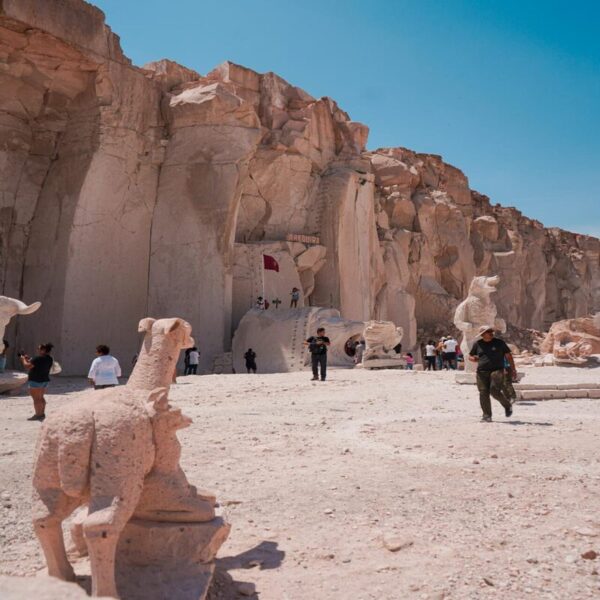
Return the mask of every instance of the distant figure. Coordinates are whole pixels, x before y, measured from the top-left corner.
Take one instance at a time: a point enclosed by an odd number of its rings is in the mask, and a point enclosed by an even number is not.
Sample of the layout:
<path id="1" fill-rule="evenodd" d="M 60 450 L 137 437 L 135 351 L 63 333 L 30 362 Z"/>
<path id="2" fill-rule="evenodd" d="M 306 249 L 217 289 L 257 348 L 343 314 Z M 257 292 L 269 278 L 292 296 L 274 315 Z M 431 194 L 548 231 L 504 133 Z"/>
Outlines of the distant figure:
<path id="1" fill-rule="evenodd" d="M 414 359 L 412 353 L 408 352 L 410 353 L 407 353 L 405 358 L 406 362 L 406 370 L 413 370 L 414 364 Z"/>
<path id="2" fill-rule="evenodd" d="M 357 364 L 361 364 L 362 362 L 364 352 L 365 348 L 365 343 L 362 339 L 356 344 L 355 348 L 354 363 Z"/>
<path id="3" fill-rule="evenodd" d="M 255 308 L 262 310 L 266 309 L 265 308 L 265 302 L 262 296 L 259 296 L 256 301 Z"/>
<path id="4" fill-rule="evenodd" d="M 264 309 L 267 310 L 269 308 L 270 304 L 268 300 L 266 299 L 264 299 Z"/>
<path id="5" fill-rule="evenodd" d="M 311 359 L 313 376 L 312 380 L 316 382 L 319 378 L 319 365 L 320 367 L 321 382 L 326 380 L 327 356 L 327 348 L 330 344 L 330 339 L 325 336 L 325 329 L 321 327 L 317 329 L 317 335 L 309 337 L 303 344 L 307 345 L 311 354 Z"/>
<path id="6" fill-rule="evenodd" d="M 456 371 L 457 365 L 457 351 L 458 343 L 452 336 L 448 336 L 443 344 L 443 348 L 445 356 L 446 368 L 447 369 L 449 368 Z"/>
<path id="7" fill-rule="evenodd" d="M 4 347 L 0 353 L 0 373 L 4 372 L 6 365 L 7 355 L 7 351 L 9 347 L 9 342 L 5 339 L 3 339 L 3 343 Z"/>
<path id="8" fill-rule="evenodd" d="M 92 361 L 88 376 L 90 382 L 96 390 L 114 387 L 119 384 L 118 377 L 121 377 L 121 369 L 118 360 L 114 357 L 110 355 L 110 348 L 106 345 L 97 345 L 96 350 L 97 357 Z"/>
<path id="9" fill-rule="evenodd" d="M 297 308 L 297 304 L 300 298 L 300 292 L 298 288 L 297 287 L 293 287 L 291 292 L 290 295 L 291 295 L 290 308 Z"/>
<path id="10" fill-rule="evenodd" d="M 189 365 L 189 355 L 192 350 L 191 346 L 190 348 L 185 349 L 184 356 L 184 376 L 186 376 L 190 374 Z"/>
<path id="11" fill-rule="evenodd" d="M 197 374 L 197 371 L 199 363 L 199 358 L 200 354 L 196 346 L 191 348 L 188 357 L 188 370 L 187 374 Z"/>
<path id="12" fill-rule="evenodd" d="M 50 381 L 50 371 L 54 362 L 53 358 L 50 354 L 53 348 L 53 343 L 41 344 L 38 348 L 38 355 L 31 358 L 27 355 L 23 353 L 18 354 L 24 368 L 28 369 L 28 385 L 30 394 L 33 400 L 35 414 L 26 420 L 33 421 L 43 421 L 45 418 L 45 412 L 46 402 L 44 393 Z"/>
<path id="13" fill-rule="evenodd" d="M 425 348 L 426 367 L 425 370 L 429 371 L 431 370 L 436 371 L 436 347 L 433 340 L 429 340 L 426 345 Z"/>
<path id="14" fill-rule="evenodd" d="M 482 422 L 492 422 L 492 411 L 490 399 L 490 395 L 500 402 L 505 410 L 506 417 L 510 417 L 513 413 L 511 400 L 505 393 L 505 363 L 509 365 L 511 380 L 516 380 L 516 369 L 510 348 L 503 340 L 494 336 L 493 326 L 482 326 L 479 331 L 480 338 L 475 341 L 470 351 L 469 361 L 477 363 L 477 370 L 476 375 L 481 407 L 483 413 Z"/>
<path id="15" fill-rule="evenodd" d="M 256 358 L 256 353 L 250 347 L 244 355 L 245 363 L 248 375 L 252 371 L 255 375 L 257 371 Z"/>
<path id="16" fill-rule="evenodd" d="M 436 346 L 436 359 L 437 369 L 441 371 L 444 366 L 444 357 L 443 344 L 446 338 L 442 337 Z"/>

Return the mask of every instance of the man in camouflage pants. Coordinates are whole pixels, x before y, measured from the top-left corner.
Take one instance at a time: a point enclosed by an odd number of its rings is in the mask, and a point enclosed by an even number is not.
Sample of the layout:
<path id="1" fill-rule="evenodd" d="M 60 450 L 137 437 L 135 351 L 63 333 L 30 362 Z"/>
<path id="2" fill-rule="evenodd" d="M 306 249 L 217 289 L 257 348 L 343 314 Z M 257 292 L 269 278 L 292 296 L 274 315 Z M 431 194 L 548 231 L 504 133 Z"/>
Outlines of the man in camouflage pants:
<path id="1" fill-rule="evenodd" d="M 516 380 L 516 369 L 510 348 L 502 339 L 494 337 L 494 329 L 490 326 L 482 326 L 479 331 L 481 338 L 474 343 L 470 353 L 469 360 L 477 363 L 477 385 L 479 392 L 481 409 L 483 413 L 481 421 L 492 422 L 492 412 L 490 395 L 500 402 L 504 408 L 506 417 L 510 417 L 513 412 L 512 403 L 516 395 L 512 386 L 512 381 Z M 506 378 L 505 360 L 509 363 L 510 379 L 507 387 Z"/>

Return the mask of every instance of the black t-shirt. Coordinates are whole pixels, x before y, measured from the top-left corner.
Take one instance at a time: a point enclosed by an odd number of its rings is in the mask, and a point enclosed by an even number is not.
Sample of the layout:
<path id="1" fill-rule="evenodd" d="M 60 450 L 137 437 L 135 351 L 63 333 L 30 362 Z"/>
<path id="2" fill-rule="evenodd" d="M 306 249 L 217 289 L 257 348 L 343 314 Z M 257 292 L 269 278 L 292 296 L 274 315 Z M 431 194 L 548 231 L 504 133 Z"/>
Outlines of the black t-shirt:
<path id="1" fill-rule="evenodd" d="M 327 343 L 330 343 L 330 339 L 325 336 L 312 336 L 307 339 L 309 345 L 309 349 L 312 354 L 327 354 Z M 322 344 L 318 344 L 317 342 L 323 342 Z"/>
<path id="2" fill-rule="evenodd" d="M 493 338 L 489 343 L 481 339 L 475 342 L 470 352 L 470 356 L 478 356 L 477 371 L 492 371 L 499 370 L 504 368 L 504 356 L 511 352 L 507 344 L 502 340 L 498 338 Z"/>
<path id="3" fill-rule="evenodd" d="M 244 355 L 247 364 L 252 364 L 255 362 L 256 354 L 254 351 L 247 351 Z"/>
<path id="4" fill-rule="evenodd" d="M 29 381 L 41 383 L 51 381 L 49 376 L 53 361 L 52 357 L 48 355 L 34 356 L 30 361 L 33 366 L 29 371 L 28 377 Z"/>

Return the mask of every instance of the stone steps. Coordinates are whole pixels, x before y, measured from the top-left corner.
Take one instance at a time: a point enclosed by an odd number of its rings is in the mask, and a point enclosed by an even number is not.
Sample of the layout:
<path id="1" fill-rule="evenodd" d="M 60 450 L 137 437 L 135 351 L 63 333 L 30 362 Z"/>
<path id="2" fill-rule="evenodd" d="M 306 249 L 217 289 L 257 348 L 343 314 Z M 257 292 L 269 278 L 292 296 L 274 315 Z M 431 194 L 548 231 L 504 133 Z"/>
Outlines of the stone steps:
<path id="1" fill-rule="evenodd" d="M 517 394 L 517 401 L 537 400 L 572 399 L 576 398 L 581 399 L 600 399 L 600 385 L 596 384 L 575 384 L 569 387 L 563 384 L 554 386 L 549 385 L 545 385 L 537 387 L 531 385 L 526 389 L 515 387 Z"/>

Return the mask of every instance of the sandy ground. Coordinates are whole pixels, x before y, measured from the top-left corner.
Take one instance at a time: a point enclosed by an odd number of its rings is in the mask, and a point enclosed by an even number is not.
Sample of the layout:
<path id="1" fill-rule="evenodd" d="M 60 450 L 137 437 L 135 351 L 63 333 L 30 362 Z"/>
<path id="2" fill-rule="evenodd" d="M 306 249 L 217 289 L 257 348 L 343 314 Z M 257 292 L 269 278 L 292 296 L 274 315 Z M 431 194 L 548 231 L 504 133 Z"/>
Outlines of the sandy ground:
<path id="1" fill-rule="evenodd" d="M 451 373 L 331 370 L 328 382 L 309 382 L 310 374 L 188 376 L 172 387 L 171 396 L 195 422 L 179 434 L 185 449 L 182 462 L 190 480 L 200 487 L 215 490 L 234 529 L 221 550 L 216 583 L 211 593 L 212 600 L 237 598 L 239 582 L 254 582 L 260 600 L 502 598 L 579 599 L 600 597 L 600 558 L 590 561 L 580 556 L 590 550 L 600 553 L 600 400 L 526 402 L 516 405 L 514 415 L 507 420 L 496 402 L 493 424 L 481 423 L 475 387 L 454 385 Z M 32 411 L 28 396 L 0 397 L 0 573 L 26 575 L 39 571 L 44 566 L 29 521 L 29 490 L 33 451 L 39 424 L 25 421 Z M 525 382 L 600 382 L 600 369 L 530 368 Z M 85 384 L 82 380 L 55 379 L 47 411 L 78 398 Z"/>

